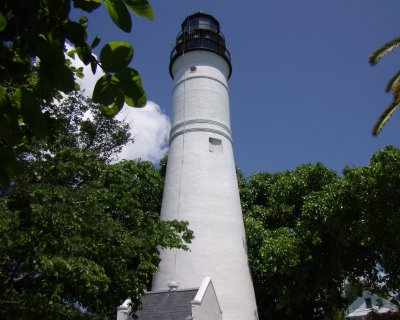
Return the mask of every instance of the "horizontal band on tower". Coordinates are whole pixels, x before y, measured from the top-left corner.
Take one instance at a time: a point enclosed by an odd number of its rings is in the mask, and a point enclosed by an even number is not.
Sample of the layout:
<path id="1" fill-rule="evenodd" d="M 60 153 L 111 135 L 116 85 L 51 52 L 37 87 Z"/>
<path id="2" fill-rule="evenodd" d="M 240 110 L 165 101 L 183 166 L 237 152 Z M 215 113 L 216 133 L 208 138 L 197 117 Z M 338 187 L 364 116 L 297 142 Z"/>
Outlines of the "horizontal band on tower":
<path id="1" fill-rule="evenodd" d="M 190 120 L 179 123 L 172 128 L 170 132 L 170 136 L 172 136 L 177 129 L 184 126 L 201 123 L 202 124 L 207 123 L 213 125 L 218 126 L 222 128 L 228 132 L 229 136 L 232 136 L 232 133 L 229 127 L 222 123 L 217 121 L 205 119 L 193 119 L 191 120 Z"/>
<path id="2" fill-rule="evenodd" d="M 227 85 L 221 81 L 215 78 L 208 76 L 188 76 L 190 77 L 186 77 L 178 82 L 174 85 L 173 90 L 174 91 L 177 86 L 186 81 L 188 81 L 194 79 L 202 78 L 206 79 L 213 80 L 219 83 L 229 92 L 229 89 Z"/>
<path id="3" fill-rule="evenodd" d="M 191 132 L 208 132 L 220 135 L 224 137 L 230 141 L 232 144 L 233 142 L 233 141 L 230 135 L 229 135 L 224 132 L 218 130 L 207 128 L 190 128 L 188 129 L 184 129 L 175 133 L 174 134 L 170 136 L 170 139 L 169 144 L 177 137 L 180 135 L 185 134 Z"/>

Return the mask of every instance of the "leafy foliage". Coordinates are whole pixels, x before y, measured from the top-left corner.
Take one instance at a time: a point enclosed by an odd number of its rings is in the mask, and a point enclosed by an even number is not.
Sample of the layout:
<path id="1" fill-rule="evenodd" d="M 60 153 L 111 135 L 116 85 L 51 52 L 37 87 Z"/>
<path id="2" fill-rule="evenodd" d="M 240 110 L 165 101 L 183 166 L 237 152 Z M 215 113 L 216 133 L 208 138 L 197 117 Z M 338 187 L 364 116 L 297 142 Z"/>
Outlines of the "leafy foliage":
<path id="1" fill-rule="evenodd" d="M 362 287 L 374 292 L 389 293 L 397 293 L 400 284 L 399 251 L 400 240 L 397 228 L 400 217 L 400 191 L 396 186 L 400 185 L 400 150 L 392 147 L 388 147 L 372 156 L 369 165 L 359 168 L 345 168 L 341 176 L 319 164 L 300 166 L 294 170 L 274 174 L 260 173 L 251 177 L 241 189 L 248 241 L 250 265 L 252 270 L 258 306 L 261 319 L 331 319 L 347 302 L 344 293 L 345 285 L 351 283 L 361 283 Z"/>
<path id="2" fill-rule="evenodd" d="M 69 93 L 78 88 L 75 78 L 84 76 L 80 70 L 70 66 L 69 57 L 65 55 L 67 41 L 74 47 L 68 54 L 71 58 L 77 56 L 86 65 L 90 64 L 94 74 L 99 65 L 107 74 L 98 81 L 98 89 L 94 94 L 93 99 L 100 104 L 100 110 L 107 116 L 112 117 L 121 109 L 124 102 L 131 106 L 145 106 L 146 96 L 138 72 L 128 66 L 133 57 L 133 46 L 123 41 L 112 41 L 106 44 L 101 51 L 100 62 L 91 51 L 100 43 L 100 37 L 96 36 L 89 45 L 87 32 L 88 18 L 83 16 L 77 21 L 72 21 L 70 17 L 71 6 L 90 13 L 104 4 L 113 22 L 124 32 L 130 32 L 132 24 L 130 11 L 149 20 L 154 18 L 152 9 L 147 0 L 23 0 L 19 1 L 5 0 L 0 2 L 0 126 L 5 129 L 0 129 L 0 150 L 7 154 L 0 169 L 0 178 L 4 185 L 17 171 L 16 165 L 15 148 L 31 137 L 42 138 L 47 137 L 49 123 L 43 109 L 47 103 L 60 96 L 59 92 Z M 32 69 L 37 69 L 37 76 L 30 86 L 26 86 L 27 76 L 32 73 Z M 21 124 L 25 126 L 28 130 L 21 129 Z M 10 82 L 14 87 L 11 91 Z"/>
<path id="3" fill-rule="evenodd" d="M 46 112 L 50 114 L 51 122 L 51 134 L 48 138 L 48 143 L 44 143 L 40 144 L 42 140 L 35 140 L 36 144 L 31 144 L 35 153 L 35 158 L 40 158 L 42 153 L 56 153 L 66 147 L 77 147 L 83 151 L 90 151 L 94 153 L 97 158 L 107 163 L 116 160 L 115 155 L 120 152 L 123 146 L 133 140 L 130 136 L 128 124 L 112 118 L 107 118 L 102 115 L 97 105 L 88 98 L 84 97 L 81 93 L 77 92 L 66 99 L 62 100 L 60 104 L 51 106 L 46 108 Z"/>
<path id="4" fill-rule="evenodd" d="M 400 72 L 397 72 L 389 81 L 386 87 L 386 92 L 392 92 L 392 101 L 388 107 L 383 111 L 379 118 L 376 122 L 371 133 L 375 136 L 379 135 L 380 132 L 383 128 L 394 112 L 399 108 L 400 104 Z M 369 63 L 373 66 L 377 64 L 383 57 L 399 47 L 400 45 L 400 36 L 383 45 L 375 51 L 369 56 Z"/>
<path id="5" fill-rule="evenodd" d="M 186 222 L 170 221 L 160 221 L 159 216 L 163 184 L 163 177 L 149 162 L 126 161 L 109 165 L 113 155 L 129 138 L 127 128 L 116 120 L 104 118 L 95 106 L 80 96 L 72 96 L 57 107 L 47 107 L 55 126 L 48 129 L 52 132 L 47 143 L 34 139 L 18 152 L 21 172 L 15 178 L 11 186 L 1 192 L 0 205 L 0 319 L 102 319 L 115 317 L 116 307 L 127 298 L 131 298 L 133 312 L 138 308 L 141 295 L 147 287 L 152 273 L 157 270 L 159 259 L 158 247 L 167 248 L 185 248 L 192 237 Z"/>

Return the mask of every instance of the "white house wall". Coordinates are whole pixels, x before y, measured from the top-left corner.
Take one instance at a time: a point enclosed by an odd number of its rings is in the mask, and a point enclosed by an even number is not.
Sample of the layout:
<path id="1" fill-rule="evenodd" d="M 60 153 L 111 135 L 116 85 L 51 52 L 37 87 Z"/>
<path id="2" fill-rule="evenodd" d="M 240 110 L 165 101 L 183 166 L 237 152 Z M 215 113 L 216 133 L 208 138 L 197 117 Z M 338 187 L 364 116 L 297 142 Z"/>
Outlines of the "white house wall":
<path id="1" fill-rule="evenodd" d="M 192 302 L 192 316 L 193 320 L 222 320 L 222 314 L 218 300 L 211 279 L 208 277 L 203 280 L 198 292 L 195 298 Z"/>

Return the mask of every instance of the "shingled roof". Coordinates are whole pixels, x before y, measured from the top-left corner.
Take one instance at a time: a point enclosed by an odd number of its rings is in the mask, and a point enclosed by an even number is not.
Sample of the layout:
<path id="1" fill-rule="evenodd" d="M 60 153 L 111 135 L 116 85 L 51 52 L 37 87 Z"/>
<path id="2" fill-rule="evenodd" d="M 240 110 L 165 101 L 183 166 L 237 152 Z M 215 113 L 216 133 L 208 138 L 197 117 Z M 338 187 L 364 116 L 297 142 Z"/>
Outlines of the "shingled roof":
<path id="1" fill-rule="evenodd" d="M 142 309 L 136 313 L 139 320 L 186 320 L 191 319 L 191 302 L 195 297 L 199 289 L 188 289 L 184 290 L 169 291 L 147 292 L 142 298 Z"/>

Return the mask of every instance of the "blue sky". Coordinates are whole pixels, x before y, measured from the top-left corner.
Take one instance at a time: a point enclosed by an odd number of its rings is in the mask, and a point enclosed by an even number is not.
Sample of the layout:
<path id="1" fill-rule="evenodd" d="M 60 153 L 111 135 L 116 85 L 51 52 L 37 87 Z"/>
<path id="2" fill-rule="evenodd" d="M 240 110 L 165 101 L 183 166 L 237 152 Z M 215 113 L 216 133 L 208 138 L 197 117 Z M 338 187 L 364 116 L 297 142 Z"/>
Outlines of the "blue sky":
<path id="1" fill-rule="evenodd" d="M 219 20 L 232 57 L 233 73 L 229 82 L 232 125 L 236 163 L 247 176 L 258 171 L 274 172 L 294 168 L 301 164 L 320 161 L 328 167 L 340 172 L 346 165 L 359 166 L 367 163 L 371 154 L 389 144 L 400 146 L 400 109 L 392 118 L 377 139 L 371 136 L 372 125 L 392 98 L 384 92 L 385 84 L 400 67 L 400 50 L 385 57 L 379 65 L 370 68 L 367 60 L 369 54 L 385 42 L 399 35 L 398 20 L 400 0 L 338 0 L 332 1 L 310 0 L 267 0 L 263 1 L 213 0 L 198 1 L 192 0 L 153 0 L 152 4 L 155 14 L 155 21 L 150 21 L 134 16 L 132 33 L 126 34 L 115 27 L 103 8 L 89 15 L 89 42 L 98 33 L 102 38 L 101 45 L 111 40 L 126 40 L 133 44 L 136 53 L 131 65 L 139 71 L 149 99 L 158 105 L 162 113 L 170 115 L 172 80 L 168 74 L 169 55 L 182 22 L 186 16 L 200 10 L 212 15 Z"/>

